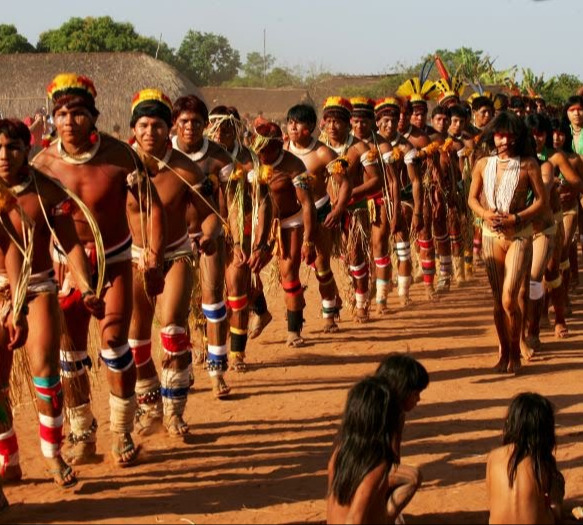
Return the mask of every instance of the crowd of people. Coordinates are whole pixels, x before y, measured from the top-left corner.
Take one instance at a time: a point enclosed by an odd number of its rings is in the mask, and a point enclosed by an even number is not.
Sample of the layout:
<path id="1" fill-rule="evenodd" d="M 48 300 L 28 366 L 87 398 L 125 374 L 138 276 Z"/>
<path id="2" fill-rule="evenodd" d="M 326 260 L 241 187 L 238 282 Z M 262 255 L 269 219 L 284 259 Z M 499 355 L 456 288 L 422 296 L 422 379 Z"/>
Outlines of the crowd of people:
<path id="1" fill-rule="evenodd" d="M 3 330 L 0 339 L 0 459 L 2 479 L 16 481 L 22 476 L 9 399 L 13 349 L 25 344 L 39 413 L 41 448 L 55 483 L 66 488 L 78 483 L 72 466 L 95 460 L 97 422 L 92 409 L 89 375 L 88 331 L 92 315 L 99 321 L 99 358 L 107 369 L 113 458 L 119 467 L 129 467 L 138 460 L 140 448 L 132 435 L 164 429 L 171 437 L 189 433 L 184 414 L 196 364 L 204 364 L 218 400 L 230 395 L 226 371 L 245 372 L 247 340 L 259 337 L 271 320 L 264 287 L 278 282 L 284 291 L 289 347 L 302 347 L 305 300 L 300 274 L 301 262 L 312 267 L 319 285 L 323 332 L 336 333 L 341 309 L 349 310 L 357 323 L 366 323 L 372 314 L 386 316 L 393 285 L 401 307 L 411 308 L 410 286 L 421 281 L 429 302 L 472 279 L 475 265 L 485 265 L 494 297 L 494 320 L 499 340 L 497 372 L 514 374 L 540 347 L 539 333 L 552 305 L 556 337 L 568 336 L 569 291 L 577 284 L 577 234 L 583 178 L 583 97 L 571 96 L 560 115 L 550 115 L 542 97 L 477 91 L 467 101 L 462 98 L 463 82 L 445 71 L 438 82 L 413 77 L 384 99 L 327 97 L 319 117 L 314 107 L 301 103 L 289 109 L 285 130 L 264 118 L 249 130 L 234 107 L 220 106 L 210 109 L 194 94 L 172 101 L 158 88 L 143 89 L 127 102 L 132 136 L 128 143 L 98 130 L 97 89 L 89 78 L 71 73 L 58 74 L 48 86 L 54 136 L 41 138 L 43 149 L 32 155 L 31 129 L 38 123 L 0 119 L 0 270 Z M 403 381 L 399 355 L 390 357 L 374 376 L 361 382 L 351 392 L 330 471 L 330 521 L 345 520 L 347 507 L 367 522 L 381 515 L 394 522 L 421 482 L 418 470 L 398 464 L 404 417 L 428 382 L 427 373 L 414 363 L 416 387 L 395 393 L 395 373 Z M 507 449 L 489 463 L 489 477 L 508 452 L 510 481 L 522 479 L 523 459 L 533 451 L 512 451 L 522 424 L 509 414 Z M 547 489 L 553 465 L 546 455 L 535 467 L 540 490 Z M 161 363 L 152 360 L 152 325 L 155 313 L 160 323 Z M 532 396 L 515 400 L 548 415 L 546 405 Z M 64 409 L 69 423 L 67 456 L 62 453 Z M 362 450 L 353 450 L 353 429 L 365 433 Z M 379 501 L 358 499 L 373 489 Z M 331 259 L 340 261 L 335 275 Z M 274 271 L 262 272 L 272 262 Z"/>

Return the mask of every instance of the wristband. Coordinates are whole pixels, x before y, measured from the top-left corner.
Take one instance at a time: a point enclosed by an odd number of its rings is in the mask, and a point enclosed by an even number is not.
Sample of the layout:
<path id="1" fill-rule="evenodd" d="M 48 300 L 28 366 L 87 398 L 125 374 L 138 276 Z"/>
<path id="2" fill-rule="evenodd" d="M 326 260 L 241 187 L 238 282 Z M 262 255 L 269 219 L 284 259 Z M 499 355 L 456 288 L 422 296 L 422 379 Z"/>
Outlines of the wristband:
<path id="1" fill-rule="evenodd" d="M 95 293 L 92 289 L 87 289 L 89 290 L 84 291 L 81 295 L 82 300 L 84 300 L 87 296 L 92 295 L 96 294 Z"/>

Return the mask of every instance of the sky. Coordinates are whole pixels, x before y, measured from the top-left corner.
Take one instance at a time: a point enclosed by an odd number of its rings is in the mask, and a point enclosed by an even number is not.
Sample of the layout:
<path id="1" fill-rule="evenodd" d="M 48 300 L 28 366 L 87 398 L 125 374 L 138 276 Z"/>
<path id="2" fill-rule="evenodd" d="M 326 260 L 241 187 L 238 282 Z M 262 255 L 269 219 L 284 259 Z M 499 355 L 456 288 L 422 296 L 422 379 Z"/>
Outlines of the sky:
<path id="1" fill-rule="evenodd" d="M 178 0 L 94 0 L 90 2 L 75 0 L 58 0 L 49 4 L 44 0 L 29 0 L 22 2 L 3 0 L 1 23 L 13 24 L 34 45 L 42 31 L 57 28 L 71 17 L 111 16 L 115 21 L 132 23 L 139 34 L 161 38 L 172 47 L 177 48 L 188 30 L 216 33 L 226 37 L 233 48 L 240 51 L 242 62 L 249 51 L 263 52 L 265 30 L 266 52 L 277 58 L 277 65 L 293 68 L 298 66 L 303 73 L 325 71 L 358 75 L 387 73 L 397 64 L 414 65 L 425 55 L 439 49 L 456 49 L 463 46 L 483 51 L 496 60 L 495 65 L 499 70 L 515 66 L 531 68 L 537 75 L 551 76 L 565 72 L 583 78 L 583 61 L 578 59 L 578 44 L 583 11 L 583 0 L 404 0 Z"/>

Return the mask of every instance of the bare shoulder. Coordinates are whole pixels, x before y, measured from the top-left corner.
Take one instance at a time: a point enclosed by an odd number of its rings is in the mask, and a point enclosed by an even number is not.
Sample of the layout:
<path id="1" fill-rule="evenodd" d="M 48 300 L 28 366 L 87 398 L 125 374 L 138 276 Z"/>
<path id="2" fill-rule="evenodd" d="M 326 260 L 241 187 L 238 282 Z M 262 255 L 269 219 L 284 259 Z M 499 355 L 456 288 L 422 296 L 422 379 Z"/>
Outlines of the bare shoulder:
<path id="1" fill-rule="evenodd" d="M 306 167 L 303 161 L 298 157 L 294 155 L 289 152 L 285 151 L 284 153 L 285 169 L 291 174 L 299 174 L 306 171 Z"/>
<path id="2" fill-rule="evenodd" d="M 482 157 L 476 161 L 474 168 L 475 173 L 476 172 L 481 172 L 484 168 L 489 158 L 488 156 L 484 156 L 486 157 Z"/>
<path id="3" fill-rule="evenodd" d="M 39 193 L 47 203 L 54 205 L 59 203 L 67 197 L 67 194 L 62 187 L 61 183 L 56 179 L 36 169 L 35 183 Z"/>
<path id="4" fill-rule="evenodd" d="M 338 156 L 334 150 L 322 142 L 318 141 L 316 144 L 316 151 L 319 159 L 325 164 L 327 164 L 333 160 Z"/>
<path id="5" fill-rule="evenodd" d="M 224 165 L 231 163 L 232 161 L 231 157 L 225 149 L 214 141 L 209 140 L 208 155 L 217 161 Z"/>
<path id="6" fill-rule="evenodd" d="M 101 134 L 101 144 L 98 156 L 99 155 L 107 159 L 109 163 L 116 164 L 125 168 L 130 172 L 142 166 L 142 163 L 138 155 L 129 144 L 107 134 Z"/>
<path id="7" fill-rule="evenodd" d="M 174 148 L 169 162 L 172 168 L 185 178 L 192 184 L 197 184 L 205 177 L 198 165 L 187 156 Z"/>

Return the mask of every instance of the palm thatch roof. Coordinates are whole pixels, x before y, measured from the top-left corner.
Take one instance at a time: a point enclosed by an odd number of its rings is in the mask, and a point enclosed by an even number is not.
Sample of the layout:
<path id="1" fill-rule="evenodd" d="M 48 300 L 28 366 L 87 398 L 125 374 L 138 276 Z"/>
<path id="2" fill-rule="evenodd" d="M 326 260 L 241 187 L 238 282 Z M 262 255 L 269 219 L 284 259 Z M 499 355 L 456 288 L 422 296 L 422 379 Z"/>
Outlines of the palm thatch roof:
<path id="1" fill-rule="evenodd" d="M 315 104 L 307 90 L 300 88 L 255 88 L 233 87 L 201 87 L 200 91 L 210 110 L 214 107 L 220 105 L 235 106 L 243 117 L 246 113 L 254 117 L 261 111 L 266 119 L 276 121 L 284 121 L 289 108 L 299 103 Z"/>
<path id="2" fill-rule="evenodd" d="M 104 131 L 111 132 L 115 123 L 120 125 L 122 137 L 129 136 L 129 124 L 132 95 L 143 88 L 157 88 L 162 90 L 173 100 L 182 95 L 193 94 L 200 96 L 200 90 L 175 68 L 146 54 L 134 52 L 126 53 L 64 53 L 14 54 L 0 55 L 0 113 L 7 117 L 23 118 L 34 113 L 37 108 L 49 105 L 46 96 L 46 87 L 57 73 L 72 72 L 88 76 L 94 81 L 97 92 L 96 104 L 101 113 L 97 127 Z"/>

